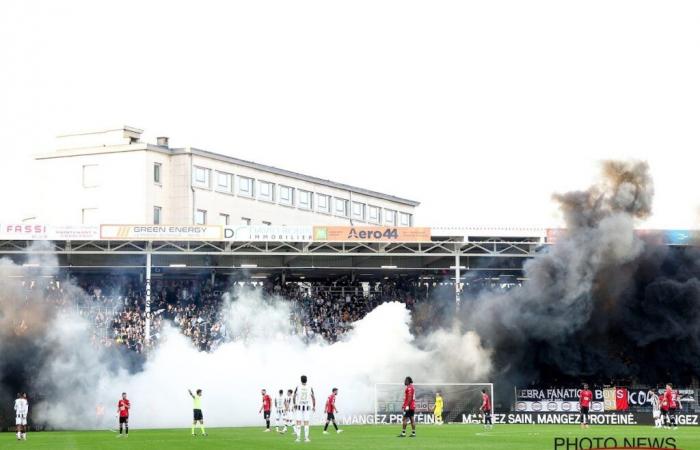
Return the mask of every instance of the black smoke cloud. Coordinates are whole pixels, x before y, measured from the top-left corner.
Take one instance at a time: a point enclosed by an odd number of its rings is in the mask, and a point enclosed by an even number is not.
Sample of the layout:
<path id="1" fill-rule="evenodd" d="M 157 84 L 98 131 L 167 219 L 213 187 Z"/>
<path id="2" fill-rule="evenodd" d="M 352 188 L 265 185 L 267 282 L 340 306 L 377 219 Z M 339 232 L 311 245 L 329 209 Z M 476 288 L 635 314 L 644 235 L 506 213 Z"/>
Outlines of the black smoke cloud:
<path id="1" fill-rule="evenodd" d="M 656 244 L 634 231 L 635 221 L 650 216 L 654 185 L 645 162 L 605 162 L 602 166 L 601 182 L 589 189 L 553 196 L 559 202 L 567 227 L 567 233 L 536 257 L 524 263 L 524 273 L 528 280 L 521 288 L 502 293 L 483 292 L 467 303 L 462 311 L 462 320 L 480 336 L 486 348 L 493 351 L 494 377 L 500 384 L 515 385 L 588 382 L 593 383 L 632 382 L 653 385 L 666 382 L 689 383 L 700 373 L 700 253 L 694 248 L 673 248 Z"/>

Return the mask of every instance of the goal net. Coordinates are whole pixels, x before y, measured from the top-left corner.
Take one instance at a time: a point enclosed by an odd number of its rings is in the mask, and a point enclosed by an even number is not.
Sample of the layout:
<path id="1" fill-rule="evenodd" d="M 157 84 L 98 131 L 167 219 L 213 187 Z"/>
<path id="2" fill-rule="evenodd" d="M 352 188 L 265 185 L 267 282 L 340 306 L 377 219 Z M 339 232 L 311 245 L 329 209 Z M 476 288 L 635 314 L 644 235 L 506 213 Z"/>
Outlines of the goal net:
<path id="1" fill-rule="evenodd" d="M 414 383 L 416 407 L 415 412 L 415 420 L 419 423 L 435 423 L 433 411 L 435 405 L 436 393 L 440 392 L 443 399 L 443 412 L 442 416 L 445 423 L 452 422 L 463 422 L 463 418 L 480 416 L 480 407 L 482 403 L 482 389 L 486 389 L 493 406 L 493 383 Z M 403 383 L 381 383 L 375 385 L 375 424 L 395 424 L 402 422 L 403 412 L 402 408 L 405 388 Z"/>

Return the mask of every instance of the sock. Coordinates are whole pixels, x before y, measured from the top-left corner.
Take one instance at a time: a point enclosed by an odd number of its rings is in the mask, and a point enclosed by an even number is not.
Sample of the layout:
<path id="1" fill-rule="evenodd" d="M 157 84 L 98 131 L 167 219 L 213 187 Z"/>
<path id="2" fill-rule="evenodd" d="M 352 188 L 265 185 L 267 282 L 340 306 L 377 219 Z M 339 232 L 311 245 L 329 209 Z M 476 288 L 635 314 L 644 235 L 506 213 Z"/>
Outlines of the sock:
<path id="1" fill-rule="evenodd" d="M 125 426 L 125 432 L 127 436 L 129 432 L 129 430 L 128 425 Z"/>
<path id="2" fill-rule="evenodd" d="M 338 430 L 338 427 L 335 421 L 333 421 L 333 425 L 336 431 Z"/>
<path id="3" fill-rule="evenodd" d="M 270 420 L 266 420 L 266 426 L 268 430 L 270 427 Z"/>
<path id="4" fill-rule="evenodd" d="M 305 425 L 304 428 L 306 439 L 309 439 L 309 425 Z"/>
<path id="5" fill-rule="evenodd" d="M 324 431 L 327 431 L 329 423 L 327 421 L 324 427 Z"/>
<path id="6" fill-rule="evenodd" d="M 300 426 L 298 425 L 294 425 L 293 428 L 294 432 L 298 439 L 299 437 L 300 439 Z"/>
<path id="7" fill-rule="evenodd" d="M 195 425 L 193 424 L 191 428 L 191 434 L 194 435 L 195 433 Z"/>
<path id="8" fill-rule="evenodd" d="M 206 434 L 205 432 L 205 428 L 203 424 L 200 424 L 200 427 L 202 434 Z"/>

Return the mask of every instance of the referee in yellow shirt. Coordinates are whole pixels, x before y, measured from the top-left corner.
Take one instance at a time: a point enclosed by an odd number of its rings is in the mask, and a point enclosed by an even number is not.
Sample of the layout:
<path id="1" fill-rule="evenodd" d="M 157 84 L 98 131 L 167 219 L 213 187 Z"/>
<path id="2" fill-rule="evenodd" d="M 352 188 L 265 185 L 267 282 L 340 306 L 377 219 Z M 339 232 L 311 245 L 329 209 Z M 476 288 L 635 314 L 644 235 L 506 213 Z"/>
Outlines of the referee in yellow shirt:
<path id="1" fill-rule="evenodd" d="M 198 421 L 199 423 L 202 436 L 207 436 L 205 430 L 202 409 L 201 403 L 202 393 L 201 389 L 196 389 L 196 395 L 189 390 L 188 391 L 193 400 L 193 421 L 191 431 L 192 437 L 196 436 L 195 431 L 195 427 Z"/>
<path id="2" fill-rule="evenodd" d="M 438 426 L 443 424 L 442 411 L 443 413 L 443 399 L 441 396 L 440 392 L 437 392 L 436 395 L 434 410 L 434 414 L 435 422 Z"/>

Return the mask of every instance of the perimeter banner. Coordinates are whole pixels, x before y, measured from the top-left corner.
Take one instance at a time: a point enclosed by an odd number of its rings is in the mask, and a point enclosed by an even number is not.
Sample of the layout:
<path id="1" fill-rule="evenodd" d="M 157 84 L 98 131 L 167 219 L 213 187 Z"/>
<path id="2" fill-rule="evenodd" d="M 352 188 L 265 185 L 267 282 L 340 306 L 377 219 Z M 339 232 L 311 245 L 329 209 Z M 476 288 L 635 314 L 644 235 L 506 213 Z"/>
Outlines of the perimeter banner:
<path id="1" fill-rule="evenodd" d="M 85 240 L 96 240 L 100 238 L 99 225 L 57 225 L 35 224 L 7 223 L 0 225 L 0 239 L 13 240 L 74 240 L 78 241 Z"/>
<path id="2" fill-rule="evenodd" d="M 226 226 L 224 229 L 224 238 L 226 241 L 247 242 L 311 242 L 312 238 L 313 226 L 269 226 L 265 225 L 255 226 L 242 225 L 240 226 Z"/>
<path id="3" fill-rule="evenodd" d="M 415 227 L 383 227 L 361 226 L 352 227 L 348 226 L 313 226 L 313 241 L 342 242 L 431 242 L 431 229 L 426 227 L 421 228 Z"/>
<path id="4" fill-rule="evenodd" d="M 154 241 L 165 240 L 219 241 L 223 240 L 223 227 L 214 225 L 186 225 L 182 226 L 168 225 L 112 225 L 100 225 L 100 237 L 104 240 L 150 240 Z"/>

